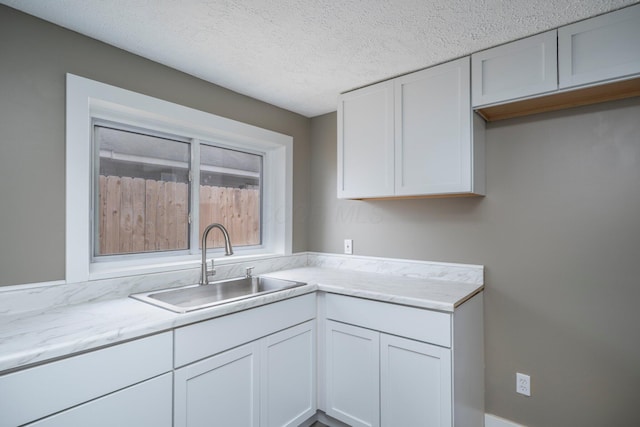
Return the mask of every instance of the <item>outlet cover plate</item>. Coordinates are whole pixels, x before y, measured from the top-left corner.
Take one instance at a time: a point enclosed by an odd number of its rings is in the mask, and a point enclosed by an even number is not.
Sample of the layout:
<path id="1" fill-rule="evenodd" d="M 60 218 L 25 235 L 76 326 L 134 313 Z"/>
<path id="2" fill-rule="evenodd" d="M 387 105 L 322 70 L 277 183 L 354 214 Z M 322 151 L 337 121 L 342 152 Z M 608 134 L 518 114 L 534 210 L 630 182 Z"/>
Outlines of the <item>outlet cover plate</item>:
<path id="1" fill-rule="evenodd" d="M 519 373 L 517 373 L 516 378 L 516 389 L 517 393 L 522 394 L 526 396 L 531 396 L 530 389 L 530 376 L 525 374 Z"/>

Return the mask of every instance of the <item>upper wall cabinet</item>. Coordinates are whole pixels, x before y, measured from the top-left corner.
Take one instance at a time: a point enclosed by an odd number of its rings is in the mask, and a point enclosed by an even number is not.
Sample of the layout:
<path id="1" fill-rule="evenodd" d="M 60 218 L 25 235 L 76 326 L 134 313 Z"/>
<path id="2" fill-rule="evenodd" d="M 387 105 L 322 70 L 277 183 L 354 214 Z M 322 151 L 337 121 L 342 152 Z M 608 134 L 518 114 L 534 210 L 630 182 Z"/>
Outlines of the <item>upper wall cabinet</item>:
<path id="1" fill-rule="evenodd" d="M 341 95 L 338 110 L 338 198 L 424 197 L 469 194 L 484 194 L 484 120 L 473 116 L 470 99 L 470 63 L 467 57 Z"/>
<path id="2" fill-rule="evenodd" d="M 473 54 L 472 59 L 472 83 L 473 107 L 524 97 L 535 95 L 556 90 L 558 86 L 557 77 L 557 30 L 547 32 Z"/>
<path id="3" fill-rule="evenodd" d="M 340 96 L 338 107 L 338 198 L 388 197 L 394 195 L 394 144 L 393 81 L 387 81 L 357 90 Z"/>
<path id="4" fill-rule="evenodd" d="M 640 5 L 627 8 L 563 27 L 558 30 L 559 56 L 559 78 L 560 88 L 565 88 L 607 80 L 621 78 L 635 74 L 640 73 Z"/>
<path id="5" fill-rule="evenodd" d="M 482 176 L 474 180 L 474 173 L 483 168 L 474 161 L 477 157 L 481 142 L 475 141 L 472 126 L 473 114 L 470 105 L 470 72 L 469 57 L 454 61 L 407 75 L 394 80 L 395 104 L 395 196 L 439 195 L 472 193 L 484 195 L 484 180 Z M 475 131 L 484 132 L 484 123 L 479 123 Z"/>
<path id="6" fill-rule="evenodd" d="M 560 28 L 557 31 L 557 59 L 554 55 L 555 30 L 472 55 L 474 108 L 487 122 L 632 97 L 640 95 L 640 4 Z M 559 86 L 553 87 L 554 78 L 559 78 Z M 558 76 L 552 71 L 557 63 Z"/>

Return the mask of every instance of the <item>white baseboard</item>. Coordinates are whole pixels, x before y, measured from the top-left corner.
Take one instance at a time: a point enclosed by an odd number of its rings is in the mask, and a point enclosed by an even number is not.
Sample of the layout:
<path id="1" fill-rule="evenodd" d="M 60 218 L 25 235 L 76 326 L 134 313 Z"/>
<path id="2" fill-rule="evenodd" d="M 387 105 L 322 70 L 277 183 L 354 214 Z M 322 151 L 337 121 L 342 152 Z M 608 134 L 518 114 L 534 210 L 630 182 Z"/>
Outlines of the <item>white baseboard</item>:
<path id="1" fill-rule="evenodd" d="M 489 414 L 485 414 L 485 427 L 526 427 L 526 426 L 512 422 L 508 420 Z"/>

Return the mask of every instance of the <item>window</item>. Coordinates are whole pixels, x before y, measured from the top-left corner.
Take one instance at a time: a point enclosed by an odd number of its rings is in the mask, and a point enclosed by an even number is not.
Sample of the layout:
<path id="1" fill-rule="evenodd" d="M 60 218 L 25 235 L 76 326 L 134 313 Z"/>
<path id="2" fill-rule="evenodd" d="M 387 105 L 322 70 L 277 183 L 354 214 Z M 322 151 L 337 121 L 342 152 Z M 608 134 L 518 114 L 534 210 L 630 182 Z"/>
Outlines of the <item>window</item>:
<path id="1" fill-rule="evenodd" d="M 172 139 L 149 135 L 140 130 L 135 132 L 94 124 L 94 148 L 93 219 L 94 258 L 106 255 L 148 253 L 189 249 L 189 229 L 190 207 L 189 199 L 190 151 L 189 143 Z"/>
<path id="2" fill-rule="evenodd" d="M 220 223 L 225 225 L 229 232 L 234 248 L 245 246 L 261 245 L 261 206 L 260 187 L 262 167 L 262 156 L 242 151 L 200 144 L 199 216 L 199 237 L 210 223 Z M 211 233 L 209 237 L 208 247 L 223 248 L 224 242 L 221 233 Z M 197 244 L 202 245 L 199 238 Z"/>
<path id="3" fill-rule="evenodd" d="M 200 255 L 200 236 L 206 225 L 215 222 L 222 223 L 229 231 L 236 256 L 256 256 L 291 253 L 291 181 L 292 141 L 290 137 L 72 75 L 67 75 L 67 213 L 66 282 L 72 282 L 197 267 Z M 211 233 L 207 248 L 222 248 L 223 244 L 220 233 Z"/>
<path id="4" fill-rule="evenodd" d="M 123 129 L 120 124 L 97 121 L 93 126 L 94 177 L 93 186 L 93 219 L 94 259 L 111 255 L 125 255 L 190 250 L 196 243 L 201 250 L 201 239 L 190 239 L 191 217 L 199 216 L 198 237 L 210 223 L 221 223 L 228 229 L 234 248 L 261 245 L 261 206 L 260 188 L 263 155 L 211 145 L 207 142 L 173 135 L 158 135 L 147 129 Z M 221 248 L 225 245 L 221 234 L 211 233 L 208 243 L 208 248 Z M 197 189 L 199 202 L 196 208 L 192 208 L 190 194 Z M 192 156 L 200 159 L 198 168 L 192 168 Z"/>

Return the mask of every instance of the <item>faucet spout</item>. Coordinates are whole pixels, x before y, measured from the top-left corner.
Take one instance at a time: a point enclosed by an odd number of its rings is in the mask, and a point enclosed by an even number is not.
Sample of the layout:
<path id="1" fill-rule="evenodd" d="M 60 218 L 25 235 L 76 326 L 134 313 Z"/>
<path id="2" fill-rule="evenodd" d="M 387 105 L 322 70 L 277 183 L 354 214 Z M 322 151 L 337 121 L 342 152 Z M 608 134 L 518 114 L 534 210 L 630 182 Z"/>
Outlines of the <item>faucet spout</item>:
<path id="1" fill-rule="evenodd" d="M 217 223 L 212 223 L 205 228 L 202 237 L 202 250 L 201 273 L 200 285 L 209 284 L 208 275 L 215 275 L 215 270 L 212 259 L 212 267 L 210 271 L 206 265 L 207 243 L 208 233 L 215 228 L 219 229 L 223 234 L 225 245 L 225 256 L 233 255 L 233 250 L 229 234 L 225 227 L 221 224 Z"/>

